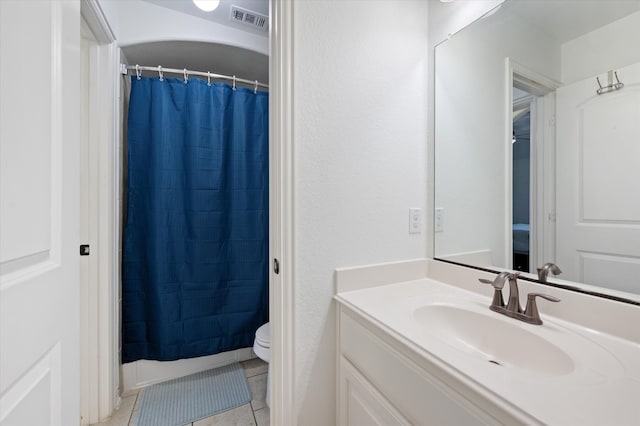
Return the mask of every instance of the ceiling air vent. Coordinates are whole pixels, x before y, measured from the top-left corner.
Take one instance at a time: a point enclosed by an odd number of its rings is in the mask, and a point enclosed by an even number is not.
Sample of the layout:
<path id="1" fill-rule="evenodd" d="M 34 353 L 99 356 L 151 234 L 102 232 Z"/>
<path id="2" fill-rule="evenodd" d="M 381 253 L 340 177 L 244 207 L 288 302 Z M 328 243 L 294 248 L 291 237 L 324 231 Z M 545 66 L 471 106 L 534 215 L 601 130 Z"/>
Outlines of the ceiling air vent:
<path id="1" fill-rule="evenodd" d="M 231 21 L 245 24 L 253 27 L 260 30 L 267 31 L 268 29 L 268 17 L 252 11 L 241 8 L 237 6 L 233 5 L 231 8 L 231 15 L 230 17 Z"/>

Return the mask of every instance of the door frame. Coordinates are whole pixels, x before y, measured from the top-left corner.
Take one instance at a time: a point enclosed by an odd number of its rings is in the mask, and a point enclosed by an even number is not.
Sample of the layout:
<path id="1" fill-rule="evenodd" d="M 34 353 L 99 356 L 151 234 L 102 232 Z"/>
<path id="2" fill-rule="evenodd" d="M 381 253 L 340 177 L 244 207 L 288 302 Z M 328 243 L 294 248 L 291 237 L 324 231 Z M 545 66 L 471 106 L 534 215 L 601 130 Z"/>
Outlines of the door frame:
<path id="1" fill-rule="evenodd" d="M 270 160 L 270 231 L 270 262 L 279 261 L 279 273 L 275 272 L 275 265 L 271 268 L 269 290 L 269 295 L 271 338 L 270 387 L 271 399 L 270 416 L 272 425 L 290 425 L 296 423 L 295 410 L 295 332 L 294 239 L 294 102 L 293 41 L 293 20 L 294 2 L 283 0 L 270 0 L 271 23 L 270 50 L 269 96 Z"/>
<path id="2" fill-rule="evenodd" d="M 530 230 L 534 232 L 534 238 L 529 237 L 529 260 L 528 271 L 531 271 L 533 267 L 537 264 L 537 251 L 538 241 L 542 241 L 537 224 L 537 208 L 538 204 L 537 191 L 537 179 L 530 178 L 533 176 L 539 176 L 537 166 L 542 163 L 538 158 L 538 146 L 542 144 L 543 140 L 540 134 L 541 130 L 539 116 L 543 112 L 542 108 L 538 108 L 538 97 L 528 92 L 527 96 L 512 100 L 512 112 L 525 107 L 529 109 L 530 115 L 530 145 L 529 156 L 530 162 L 529 171 L 530 181 L 528 190 L 530 206 L 529 211 L 530 218 L 529 222 L 531 226 Z M 513 112 L 511 120 L 513 125 Z"/>
<path id="3" fill-rule="evenodd" d="M 82 143 L 88 143 L 92 152 L 89 166 L 97 169 L 92 172 L 96 178 L 90 182 L 89 215 L 81 218 L 90 229 L 95 238 L 92 242 L 90 256 L 95 256 L 88 275 L 96 277 L 81 284 L 87 300 L 92 302 L 90 309 L 85 309 L 81 321 L 81 361 L 80 368 L 82 393 L 88 393 L 86 401 L 81 407 L 82 425 L 93 423 L 107 419 L 120 404 L 119 389 L 119 314 L 118 310 L 120 265 L 119 249 L 120 245 L 119 183 L 119 148 L 121 144 L 118 97 L 119 93 L 119 52 L 114 35 L 97 0 L 81 0 L 81 16 L 98 42 L 90 48 L 90 78 L 88 122 L 90 140 Z"/>
<path id="4" fill-rule="evenodd" d="M 505 184 L 504 190 L 505 198 L 504 210 L 505 220 L 504 237 L 505 257 L 504 262 L 506 269 L 512 269 L 512 255 L 513 249 L 512 232 L 513 222 L 512 218 L 513 188 L 513 149 L 511 141 L 513 136 L 513 89 L 514 85 L 525 90 L 538 98 L 536 118 L 532 126 L 536 134 L 537 143 L 532 144 L 531 157 L 531 169 L 536 175 L 531 180 L 530 196 L 531 200 L 530 223 L 538 243 L 533 245 L 536 251 L 534 255 L 538 262 L 555 261 L 554 243 L 555 237 L 555 90 L 560 87 L 561 83 L 536 72 L 507 57 L 505 61 L 505 126 L 504 143 L 507 147 L 504 158 L 505 170 L 504 180 Z"/>
<path id="5" fill-rule="evenodd" d="M 271 267 L 269 287 L 271 336 L 271 424 L 295 424 L 295 387 L 294 266 L 294 198 L 294 182 L 293 45 L 293 16 L 294 2 L 283 0 L 271 0 L 270 73 L 269 127 L 270 131 L 269 153 L 270 163 L 270 224 L 270 265 L 278 258 L 279 274 Z M 119 354 L 120 242 L 120 159 L 122 142 L 119 100 L 121 85 L 119 69 L 120 53 L 115 36 L 97 0 L 82 0 L 82 15 L 101 43 L 99 51 L 99 69 L 101 85 L 97 88 L 100 110 L 93 116 L 100 131 L 100 180 L 98 197 L 100 201 L 100 246 L 98 252 L 102 283 L 94 290 L 98 292 L 100 311 L 87 328 L 100 335 L 99 363 L 100 415 L 102 419 L 110 416 L 120 403 L 119 390 Z"/>

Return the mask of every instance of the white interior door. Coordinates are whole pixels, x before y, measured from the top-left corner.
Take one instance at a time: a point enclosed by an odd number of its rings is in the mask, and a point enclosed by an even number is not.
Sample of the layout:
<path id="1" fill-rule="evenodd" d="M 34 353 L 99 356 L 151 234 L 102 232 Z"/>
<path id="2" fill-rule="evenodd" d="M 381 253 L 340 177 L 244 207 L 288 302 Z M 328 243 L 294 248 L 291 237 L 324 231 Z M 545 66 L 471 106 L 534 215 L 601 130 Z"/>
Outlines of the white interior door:
<path id="1" fill-rule="evenodd" d="M 40 1 L 0 0 L 0 7 L 0 339 L 0 421 L 1 425 L 79 425 L 79 228 L 78 222 L 79 192 L 79 82 L 80 1 Z"/>
<path id="2" fill-rule="evenodd" d="M 621 90 L 597 96 L 595 77 L 560 88 L 557 92 L 557 263 L 563 271 L 563 278 L 640 294 L 640 63 L 616 70 L 620 79 L 626 85 Z M 607 76 L 600 76 L 600 81 L 607 81 Z"/>

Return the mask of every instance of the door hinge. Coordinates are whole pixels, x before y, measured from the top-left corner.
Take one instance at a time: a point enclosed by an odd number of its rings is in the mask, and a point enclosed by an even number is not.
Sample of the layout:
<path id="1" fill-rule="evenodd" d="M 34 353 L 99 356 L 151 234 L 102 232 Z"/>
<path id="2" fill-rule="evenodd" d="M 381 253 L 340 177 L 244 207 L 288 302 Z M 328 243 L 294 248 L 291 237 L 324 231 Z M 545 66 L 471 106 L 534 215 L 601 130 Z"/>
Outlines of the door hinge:
<path id="1" fill-rule="evenodd" d="M 90 253 L 90 245 L 86 244 L 82 244 L 84 245 L 80 245 L 80 250 L 79 248 L 80 256 L 88 256 Z"/>
<path id="2" fill-rule="evenodd" d="M 279 262 L 277 258 L 274 258 L 273 267 L 274 272 L 275 274 L 279 274 Z"/>

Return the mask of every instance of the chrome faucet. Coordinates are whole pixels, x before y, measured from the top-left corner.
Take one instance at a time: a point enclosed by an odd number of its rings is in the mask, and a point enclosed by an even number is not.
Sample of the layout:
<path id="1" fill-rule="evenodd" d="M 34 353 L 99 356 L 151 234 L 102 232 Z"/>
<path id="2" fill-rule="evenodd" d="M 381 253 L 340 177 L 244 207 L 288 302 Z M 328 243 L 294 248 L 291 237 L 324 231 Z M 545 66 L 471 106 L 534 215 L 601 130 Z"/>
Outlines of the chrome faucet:
<path id="1" fill-rule="evenodd" d="M 553 273 L 555 275 L 562 273 L 562 272 L 558 266 L 553 263 L 550 262 L 546 263 L 542 266 L 543 267 L 537 268 L 538 276 L 539 281 L 543 283 L 547 283 L 547 279 L 549 272 Z"/>
<path id="2" fill-rule="evenodd" d="M 513 273 L 504 271 L 498 274 L 494 280 L 480 278 L 479 281 L 486 284 L 491 284 L 494 288 L 494 293 L 492 302 L 489 308 L 493 311 L 530 324 L 534 324 L 538 325 L 542 324 L 536 302 L 535 298 L 540 297 L 553 302 L 559 302 L 560 299 L 546 294 L 536 293 L 530 293 L 527 297 L 527 305 L 523 311 L 519 299 L 519 291 L 517 281 L 519 273 Z M 502 290 L 507 279 L 508 279 L 510 292 L 507 305 L 505 306 L 502 294 Z"/>
<path id="3" fill-rule="evenodd" d="M 505 306 L 502 294 L 502 289 L 504 286 L 506 280 L 510 274 L 509 272 L 500 272 L 493 281 L 486 279 L 480 278 L 479 280 L 481 283 L 490 284 L 494 287 L 494 293 L 492 302 L 490 306 L 491 310 L 496 312 L 503 313 L 505 309 Z"/>
<path id="4" fill-rule="evenodd" d="M 479 279 L 480 282 L 490 284 L 494 287 L 494 300 L 489 308 L 497 312 L 503 313 L 508 315 L 507 312 L 512 313 L 522 313 L 523 311 L 519 302 L 519 292 L 517 284 L 517 278 L 520 273 L 512 273 L 504 271 L 498 274 L 493 281 L 485 279 Z M 509 282 L 509 291 L 510 291 L 508 303 L 505 307 L 502 297 L 502 289 L 507 278 Z"/>
<path id="5" fill-rule="evenodd" d="M 519 299 L 519 291 L 517 281 L 518 276 L 519 278 L 519 273 L 512 273 L 508 275 L 509 282 L 509 288 L 510 292 L 508 302 L 506 308 L 507 315 L 519 313 L 523 312 Z"/>

